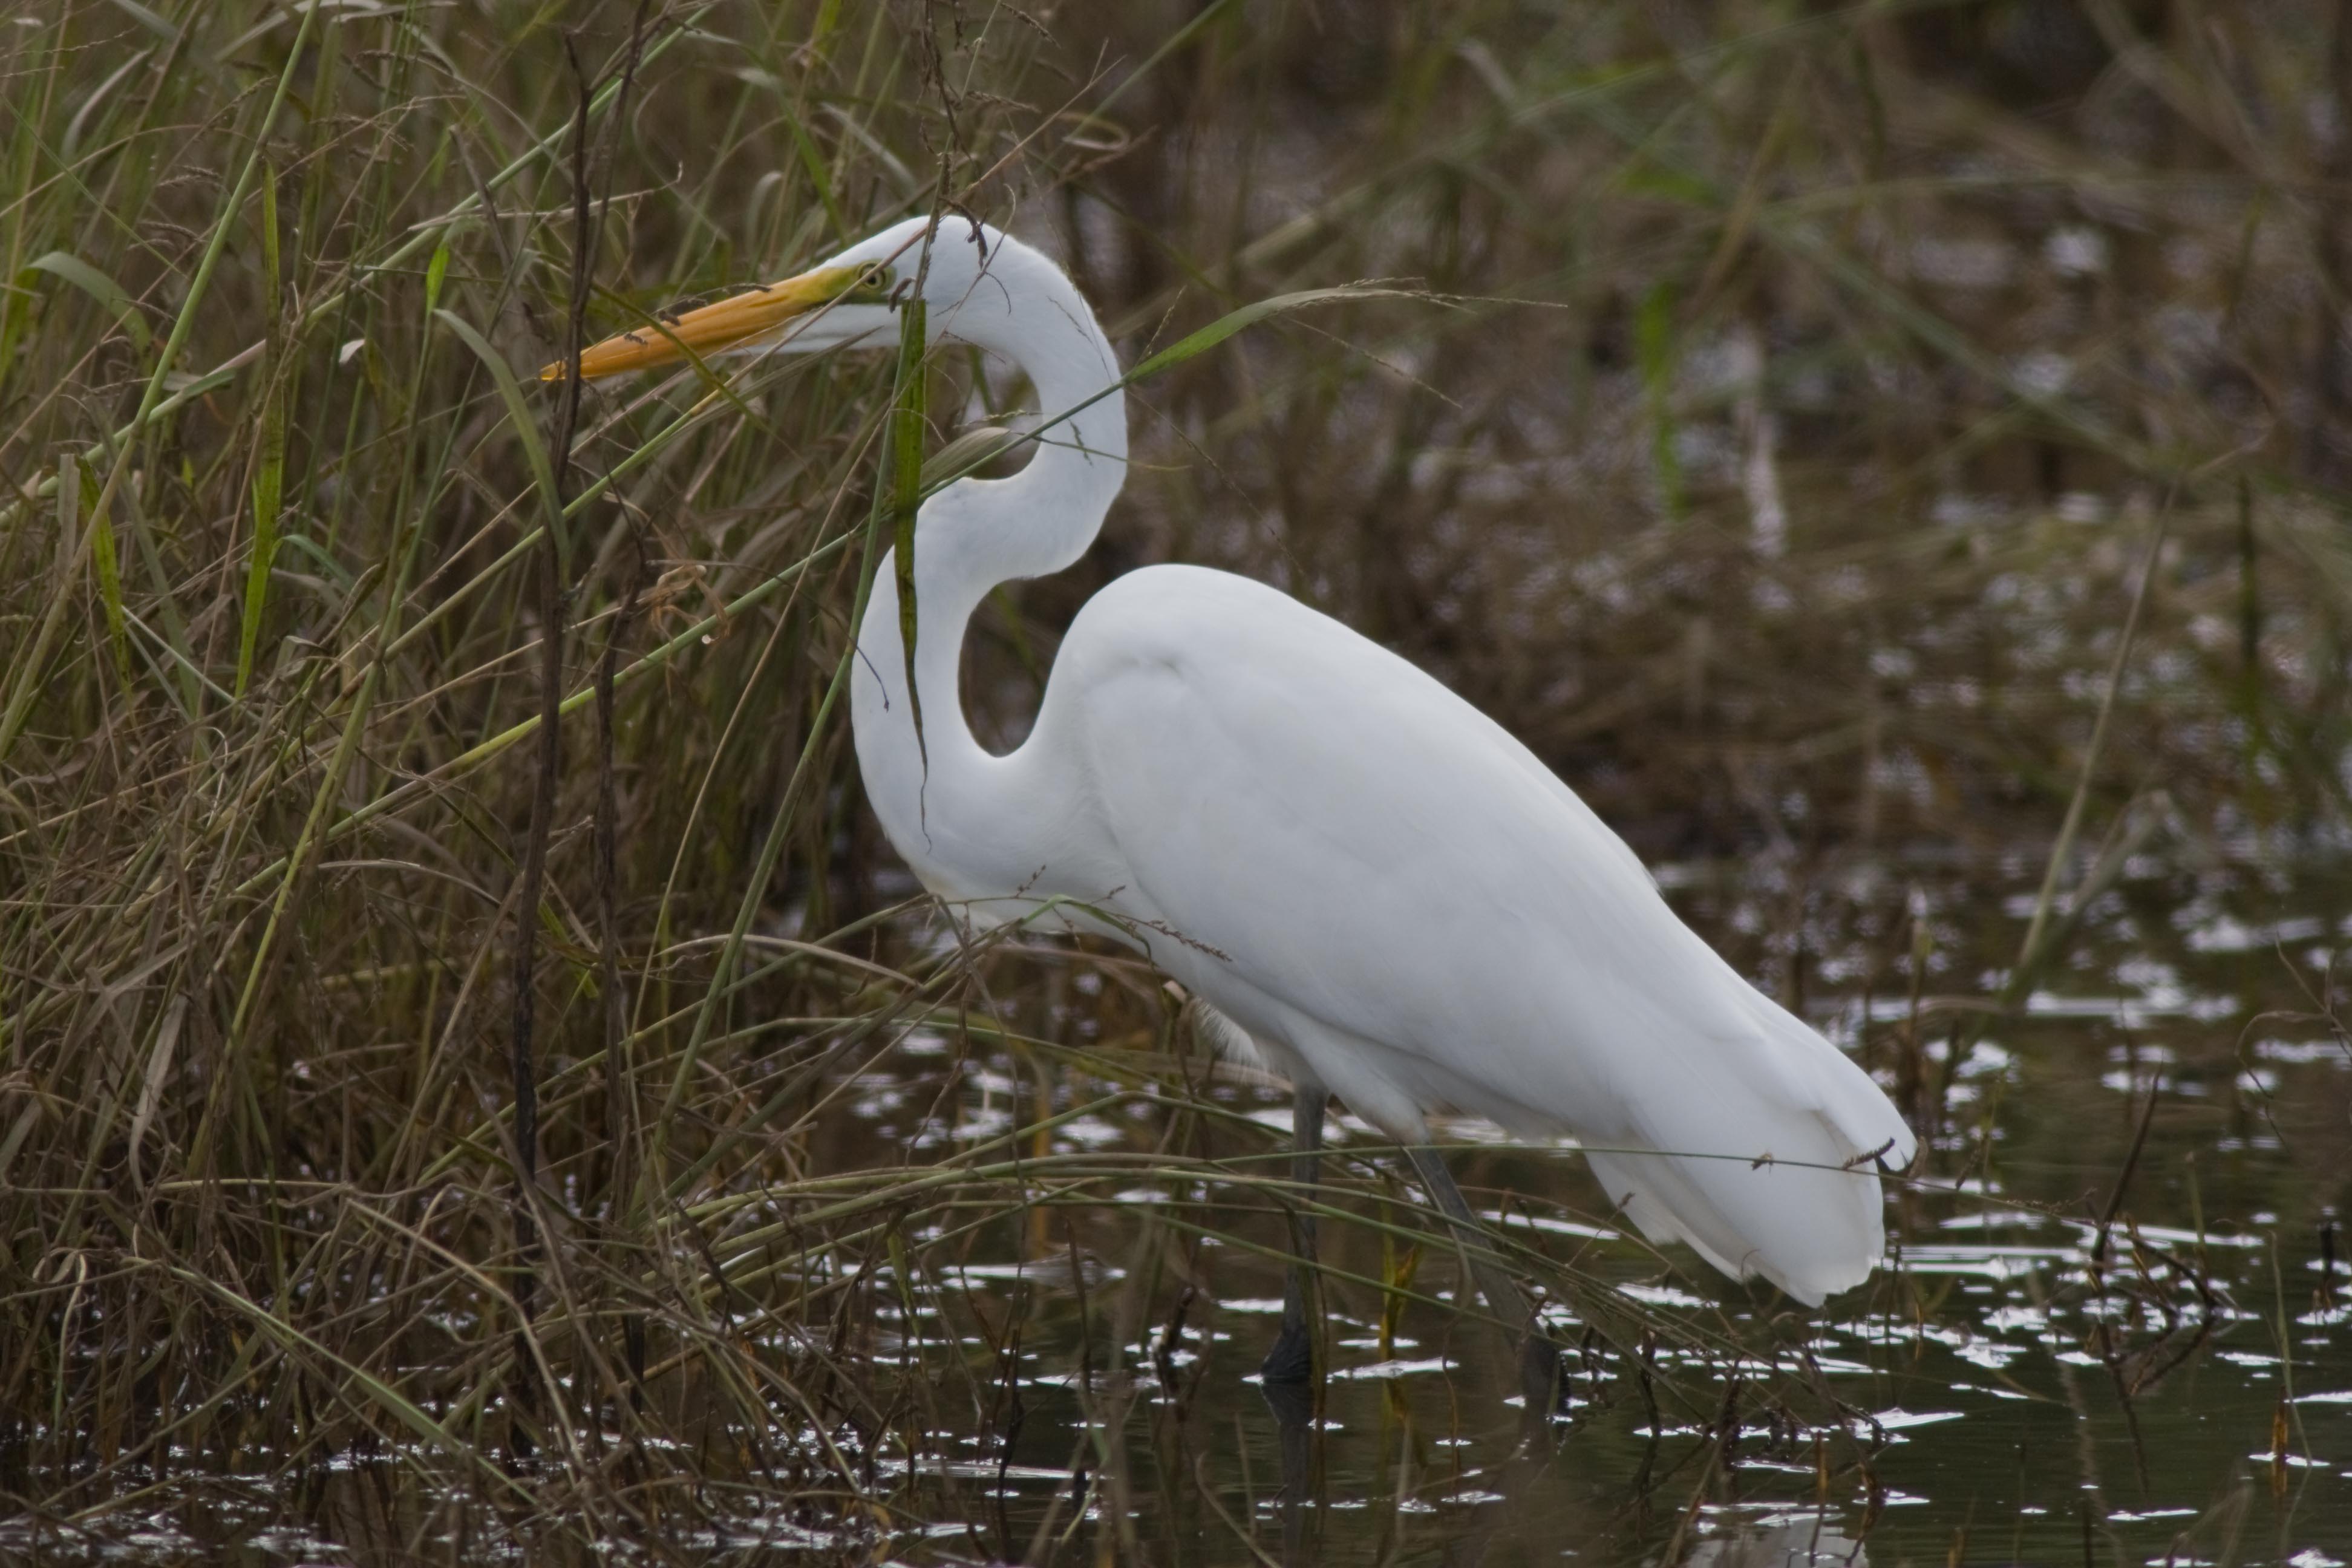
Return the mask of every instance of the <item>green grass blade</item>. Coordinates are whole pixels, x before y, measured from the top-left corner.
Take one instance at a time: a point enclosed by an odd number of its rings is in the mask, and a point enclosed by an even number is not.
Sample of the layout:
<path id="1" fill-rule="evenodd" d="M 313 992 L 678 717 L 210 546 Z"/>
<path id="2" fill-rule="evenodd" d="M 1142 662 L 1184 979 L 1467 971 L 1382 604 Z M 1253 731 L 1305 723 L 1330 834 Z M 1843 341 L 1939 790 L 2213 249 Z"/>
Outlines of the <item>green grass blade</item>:
<path id="1" fill-rule="evenodd" d="M 124 611 L 121 567 L 114 531 L 108 519 L 95 508 L 94 479 L 84 469 L 79 480 L 83 492 L 81 499 L 90 519 L 90 546 L 94 571 L 97 576 L 116 670 L 126 690 L 134 681 Z"/>
<path id="2" fill-rule="evenodd" d="M 432 313 L 458 336 L 483 363 L 506 407 L 531 471 L 547 527 L 554 530 L 560 555 L 565 553 L 564 510 L 558 497 L 551 464 L 530 408 L 504 357 L 469 323 L 449 310 L 436 308 Z"/>
<path id="3" fill-rule="evenodd" d="M 268 373 L 261 378 L 265 391 L 253 489 L 254 536 L 242 608 L 235 694 L 242 698 L 249 682 L 278 544 L 284 470 L 288 399 L 291 395 L 292 378 L 282 387 L 272 385 Z M 280 315 L 280 258 L 274 169 L 264 167 L 261 224 L 265 293 L 274 360 L 283 358 Z"/>
<path id="4" fill-rule="evenodd" d="M 908 677 L 907 689 L 919 752 L 928 765 L 920 700 L 915 677 L 919 614 L 915 563 L 917 514 L 922 496 L 923 442 L 927 425 L 926 306 L 920 298 L 909 300 L 900 310 L 901 326 L 889 450 L 895 546 L 894 565 L 902 652 Z"/>
<path id="5" fill-rule="evenodd" d="M 152 332 L 137 303 L 115 279 L 81 258 L 63 251 L 50 251 L 26 264 L 27 269 L 47 273 L 83 291 L 114 314 L 140 352 L 144 353 L 152 342 Z"/>

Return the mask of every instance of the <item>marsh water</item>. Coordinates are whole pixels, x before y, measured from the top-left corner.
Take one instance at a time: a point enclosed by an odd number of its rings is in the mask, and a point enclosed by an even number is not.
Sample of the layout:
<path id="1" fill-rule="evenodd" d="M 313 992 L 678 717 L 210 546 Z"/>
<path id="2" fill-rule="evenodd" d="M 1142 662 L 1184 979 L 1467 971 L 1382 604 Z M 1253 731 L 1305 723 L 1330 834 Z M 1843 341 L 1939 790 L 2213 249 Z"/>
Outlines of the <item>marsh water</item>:
<path id="1" fill-rule="evenodd" d="M 2352 1259 L 2336 1215 L 2351 1159 L 2352 1054 L 2328 1012 L 2331 965 L 2352 928 L 2341 846 L 2250 838 L 2141 853 L 2086 910 L 2068 954 L 2011 1016 L 1968 1012 L 2013 954 L 2038 886 L 2038 863 L 1663 866 L 1659 879 L 1691 920 L 1765 973 L 1940 1128 L 1926 1173 L 1889 1188 L 1890 1260 L 1872 1284 L 1813 1313 L 1621 1237 L 1572 1152 L 1506 1147 L 1478 1123 L 1450 1123 L 1456 1171 L 1505 1228 L 1685 1334 L 1588 1334 L 1571 1299 L 1549 1310 L 1567 1354 L 1563 1406 L 1549 1422 L 1529 1416 L 1495 1331 L 1456 1313 L 1457 1263 L 1433 1242 L 1408 1280 L 1397 1237 L 1326 1222 L 1325 1378 L 1318 1393 L 1269 1394 L 1253 1374 L 1278 1321 L 1284 1234 L 1273 1212 L 1197 1184 L 1150 1181 L 1104 1204 L 1037 1207 L 949 1238 L 918 1236 L 907 1281 L 881 1270 L 849 1335 L 859 1354 L 910 1366 L 942 1396 L 898 1410 L 898 1440 L 871 1445 L 856 1521 L 760 1464 L 755 1436 L 711 1431 L 709 1493 L 673 1535 L 606 1541 L 601 1555 L 698 1561 L 1780 1563 L 1816 1554 L 1880 1563 L 2284 1563 L 2326 1568 L 2352 1560 Z M 531 1556 L 531 1531 L 486 1501 L 430 1495 L 388 1451 L 335 1456 L 295 1483 L 168 1471 L 86 1519 L 0 1523 L 0 1556 L 43 1561 L 309 1563 Z M 1144 1077 L 1123 1085 L 921 1030 L 839 1080 L 828 1168 L 1024 1132 L 1030 1149 L 1117 1157 L 1162 1147 L 1179 1106 Z M 1277 1153 L 1289 1115 L 1282 1088 L 1192 1061 L 1202 1095 L 1234 1119 L 1214 1135 L 1227 1153 Z M 1115 1060 L 1095 999 L 1139 979 L 1108 959 L 1045 956 L 1051 1025 Z M 1368 1130 L 1336 1117 L 1334 1175 L 1364 1212 L 1416 1201 L 1402 1183 L 1383 1189 Z"/>

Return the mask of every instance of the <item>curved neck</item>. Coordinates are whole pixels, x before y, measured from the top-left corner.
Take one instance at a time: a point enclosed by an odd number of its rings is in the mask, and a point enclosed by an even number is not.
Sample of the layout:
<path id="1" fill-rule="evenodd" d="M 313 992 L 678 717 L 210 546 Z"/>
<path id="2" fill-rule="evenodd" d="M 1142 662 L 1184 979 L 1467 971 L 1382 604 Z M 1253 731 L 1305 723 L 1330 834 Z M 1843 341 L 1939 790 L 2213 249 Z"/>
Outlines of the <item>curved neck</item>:
<path id="1" fill-rule="evenodd" d="M 966 300 L 932 314 L 943 331 L 1013 363 L 1027 375 L 1049 427 L 1034 443 L 1027 466 L 1007 479 L 961 479 L 933 495 L 918 514 L 914 538 L 918 611 L 915 682 L 923 725 L 919 746 L 907 689 L 894 558 L 884 556 L 859 630 L 860 668 L 853 674 L 853 716 L 860 763 L 869 798 L 893 843 L 931 886 L 967 896 L 1010 891 L 1036 868 L 1021 865 L 1027 840 L 987 786 L 991 769 L 1002 763 L 979 746 L 962 713 L 959 676 L 962 641 L 971 616 L 992 588 L 1008 580 L 1052 574 L 1076 562 L 1091 543 L 1125 479 L 1128 430 L 1116 357 L 1081 297 L 1051 262 L 1014 242 L 1001 240 L 985 275 Z M 1032 801 L 1022 816 L 1034 817 L 1045 803 Z"/>

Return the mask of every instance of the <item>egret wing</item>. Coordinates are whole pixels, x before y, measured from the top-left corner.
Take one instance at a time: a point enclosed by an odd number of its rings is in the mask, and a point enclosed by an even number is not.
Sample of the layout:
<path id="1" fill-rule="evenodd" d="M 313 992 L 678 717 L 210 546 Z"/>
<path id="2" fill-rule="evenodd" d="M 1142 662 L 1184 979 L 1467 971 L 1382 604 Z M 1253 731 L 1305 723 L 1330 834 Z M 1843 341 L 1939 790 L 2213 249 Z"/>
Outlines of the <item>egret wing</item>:
<path id="1" fill-rule="evenodd" d="M 1630 849 L 1522 746 L 1424 673 L 1283 595 L 1222 573 L 1156 567 L 1106 589 L 1074 626 L 1057 668 L 1079 674 L 1066 710 L 1051 696 L 1039 731 L 1082 751 L 1096 808 L 1133 879 L 1132 900 L 1171 935 L 1154 955 L 1255 1033 L 1273 1033 L 1354 1107 L 1402 1137 L 1418 1133 L 1417 1106 L 1444 1100 L 1522 1130 L 1561 1129 L 1606 1150 L 1593 1163 L 1648 1231 L 1691 1239 L 1727 1270 L 1766 1272 L 1808 1300 L 1865 1275 L 1881 1242 L 1875 1182 L 1801 1170 L 1790 1162 L 1835 1166 L 1876 1149 L 1907 1158 L 1910 1137 L 1875 1085 L 1817 1035 L 1749 986 L 1673 914 Z"/>

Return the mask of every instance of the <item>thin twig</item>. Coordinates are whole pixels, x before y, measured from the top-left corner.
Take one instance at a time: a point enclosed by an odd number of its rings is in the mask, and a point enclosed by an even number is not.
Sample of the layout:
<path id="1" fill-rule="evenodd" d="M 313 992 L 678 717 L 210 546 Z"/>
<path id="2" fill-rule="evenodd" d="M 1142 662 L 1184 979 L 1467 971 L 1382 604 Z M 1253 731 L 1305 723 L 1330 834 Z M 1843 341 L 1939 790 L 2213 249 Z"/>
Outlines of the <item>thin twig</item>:
<path id="1" fill-rule="evenodd" d="M 2158 513 L 2130 606 L 2109 668 L 2100 706 L 2066 813 L 2050 854 L 2017 963 L 2021 972 L 2038 957 L 2042 936 L 2054 901 L 2058 881 L 2083 822 L 2091 784 L 2104 748 L 2128 658 L 2156 572 L 2162 557 L 2162 549 L 2178 488 L 2177 480 Z"/>

